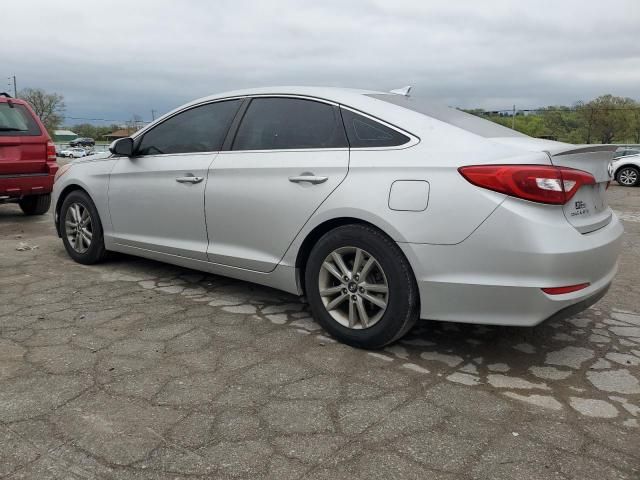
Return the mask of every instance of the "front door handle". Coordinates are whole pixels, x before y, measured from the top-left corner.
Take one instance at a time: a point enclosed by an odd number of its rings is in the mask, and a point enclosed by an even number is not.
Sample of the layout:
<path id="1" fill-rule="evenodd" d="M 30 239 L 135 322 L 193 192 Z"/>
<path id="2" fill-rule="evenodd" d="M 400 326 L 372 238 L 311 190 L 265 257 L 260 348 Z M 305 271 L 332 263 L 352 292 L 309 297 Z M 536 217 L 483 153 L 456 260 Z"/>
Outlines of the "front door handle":
<path id="1" fill-rule="evenodd" d="M 295 176 L 289 177 L 289 181 L 295 183 L 308 182 L 312 184 L 318 184 L 323 183 L 329 179 L 325 176 L 305 175 L 301 175 L 299 176 Z"/>
<path id="2" fill-rule="evenodd" d="M 195 184 L 201 182 L 204 178 L 205 177 L 195 176 L 186 176 L 184 177 L 178 177 L 177 176 L 176 181 L 180 183 L 190 183 Z"/>

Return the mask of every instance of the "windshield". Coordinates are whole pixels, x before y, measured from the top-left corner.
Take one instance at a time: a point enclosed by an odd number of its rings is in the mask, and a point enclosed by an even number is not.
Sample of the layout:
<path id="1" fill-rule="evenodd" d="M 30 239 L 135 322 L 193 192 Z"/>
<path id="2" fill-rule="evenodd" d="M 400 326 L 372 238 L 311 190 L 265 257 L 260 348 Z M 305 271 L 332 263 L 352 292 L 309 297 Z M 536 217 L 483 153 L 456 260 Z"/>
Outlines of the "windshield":
<path id="1" fill-rule="evenodd" d="M 438 105 L 427 99 L 411 97 L 395 94 L 368 94 L 370 97 L 400 106 L 458 127 L 475 134 L 486 138 L 507 137 L 527 137 L 524 134 L 460 110 L 445 106 Z"/>
<path id="2" fill-rule="evenodd" d="M 22 105 L 4 102 L 0 104 L 0 136 L 37 136 L 41 134 L 40 129 L 28 110 Z"/>

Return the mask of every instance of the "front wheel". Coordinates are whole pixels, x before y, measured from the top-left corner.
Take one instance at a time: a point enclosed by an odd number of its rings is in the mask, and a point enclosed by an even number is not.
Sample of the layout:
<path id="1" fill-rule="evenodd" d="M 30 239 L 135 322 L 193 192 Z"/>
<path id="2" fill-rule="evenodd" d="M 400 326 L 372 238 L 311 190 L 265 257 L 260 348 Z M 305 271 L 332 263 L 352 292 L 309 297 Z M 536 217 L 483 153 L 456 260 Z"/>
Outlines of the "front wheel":
<path id="1" fill-rule="evenodd" d="M 38 195 L 32 195 L 21 198 L 18 203 L 21 209 L 25 215 L 43 215 L 49 210 L 51 202 L 51 195 L 49 192 L 48 194 Z"/>
<path id="2" fill-rule="evenodd" d="M 616 174 L 616 181 L 621 185 L 626 187 L 630 187 L 638 185 L 640 178 L 640 170 L 637 168 L 631 166 L 627 166 L 620 169 Z"/>
<path id="3" fill-rule="evenodd" d="M 69 256 L 79 263 L 86 264 L 93 264 L 102 261 L 106 255 L 101 222 L 96 208 L 90 197 L 84 191 L 72 191 L 64 200 L 60 210 L 59 223 L 59 229 L 62 235 L 63 242 Z"/>
<path id="4" fill-rule="evenodd" d="M 339 227 L 325 234 L 312 249 L 305 269 L 305 289 L 313 316 L 328 332 L 341 341 L 355 347 L 377 349 L 395 341 L 408 332 L 418 318 L 418 291 L 411 267 L 397 244 L 377 229 L 366 225 L 355 224 Z"/>

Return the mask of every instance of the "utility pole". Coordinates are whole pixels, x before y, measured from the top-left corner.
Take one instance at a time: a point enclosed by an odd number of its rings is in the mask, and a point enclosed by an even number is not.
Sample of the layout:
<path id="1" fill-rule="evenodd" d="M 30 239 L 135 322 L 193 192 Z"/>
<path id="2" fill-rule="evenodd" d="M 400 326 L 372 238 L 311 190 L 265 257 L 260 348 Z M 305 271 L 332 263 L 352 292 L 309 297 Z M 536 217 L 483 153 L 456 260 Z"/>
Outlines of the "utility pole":
<path id="1" fill-rule="evenodd" d="M 152 121 L 155 121 L 155 112 L 156 112 L 153 108 L 151 111 L 152 117 Z"/>
<path id="2" fill-rule="evenodd" d="M 512 118 L 512 129 L 516 130 L 515 129 L 515 125 L 516 107 L 514 103 L 513 107 Z"/>
<path id="3" fill-rule="evenodd" d="M 13 75 L 13 82 L 14 94 L 14 98 L 18 98 L 17 91 L 17 86 L 16 77 L 17 76 Z"/>

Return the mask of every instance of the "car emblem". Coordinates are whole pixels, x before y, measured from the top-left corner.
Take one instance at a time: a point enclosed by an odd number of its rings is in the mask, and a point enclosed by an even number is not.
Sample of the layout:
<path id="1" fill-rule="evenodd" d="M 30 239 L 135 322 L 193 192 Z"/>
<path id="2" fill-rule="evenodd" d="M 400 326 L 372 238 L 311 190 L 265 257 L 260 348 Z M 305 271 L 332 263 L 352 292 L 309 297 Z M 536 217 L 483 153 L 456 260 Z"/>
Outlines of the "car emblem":
<path id="1" fill-rule="evenodd" d="M 608 172 L 609 178 L 613 178 L 614 168 L 612 163 L 611 161 L 608 165 Z"/>

